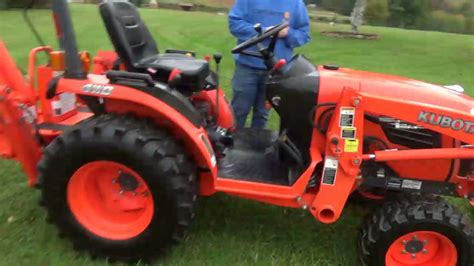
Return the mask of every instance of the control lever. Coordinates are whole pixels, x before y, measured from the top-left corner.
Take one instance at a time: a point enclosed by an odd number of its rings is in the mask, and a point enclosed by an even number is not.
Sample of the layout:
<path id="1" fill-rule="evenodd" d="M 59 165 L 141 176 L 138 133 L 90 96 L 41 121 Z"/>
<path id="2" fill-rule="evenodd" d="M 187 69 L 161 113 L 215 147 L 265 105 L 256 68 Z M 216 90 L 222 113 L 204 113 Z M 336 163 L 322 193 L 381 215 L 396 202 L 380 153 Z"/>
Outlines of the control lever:
<path id="1" fill-rule="evenodd" d="M 182 81 L 182 77 L 181 72 L 179 69 L 175 68 L 176 69 L 173 69 L 169 76 L 168 81 L 168 86 L 173 89 L 176 89 L 181 82 Z"/>
<path id="2" fill-rule="evenodd" d="M 216 64 L 217 83 L 216 94 L 216 110 L 215 114 L 216 118 L 216 124 L 218 123 L 219 117 L 219 102 L 220 84 L 220 64 L 222 60 L 223 56 L 221 55 L 223 54 L 217 53 L 213 55 L 213 58 Z"/>
<path id="3" fill-rule="evenodd" d="M 259 23 L 258 23 L 254 25 L 254 29 L 258 34 L 258 36 L 261 36 L 263 33 L 263 29 L 261 24 Z"/>
<path id="4" fill-rule="evenodd" d="M 182 79 L 182 78 L 181 74 L 177 74 L 173 79 L 169 81 L 168 86 L 173 89 L 177 89 L 178 85 L 181 83 Z"/>
<path id="5" fill-rule="evenodd" d="M 216 74 L 218 75 L 217 86 L 218 87 L 219 87 L 220 79 L 219 80 L 220 74 L 220 64 L 222 60 L 223 56 L 221 55 L 223 54 L 217 53 L 213 55 L 213 58 L 216 64 Z"/>

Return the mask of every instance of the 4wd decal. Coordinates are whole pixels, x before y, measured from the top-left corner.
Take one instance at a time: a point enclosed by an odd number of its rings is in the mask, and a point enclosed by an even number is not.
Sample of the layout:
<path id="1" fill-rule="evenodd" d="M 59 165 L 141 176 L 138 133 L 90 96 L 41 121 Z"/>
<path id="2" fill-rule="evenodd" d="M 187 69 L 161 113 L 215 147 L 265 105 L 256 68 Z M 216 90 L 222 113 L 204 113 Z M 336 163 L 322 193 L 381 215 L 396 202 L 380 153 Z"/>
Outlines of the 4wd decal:
<path id="1" fill-rule="evenodd" d="M 456 131 L 464 131 L 470 134 L 474 134 L 474 122 L 461 119 L 455 119 L 451 117 L 434 113 L 423 111 L 421 111 L 418 116 L 418 122 L 421 122 L 437 126 L 444 128 L 450 128 Z"/>
<path id="2" fill-rule="evenodd" d="M 101 95 L 106 96 L 111 95 L 113 90 L 114 90 L 114 87 L 106 85 L 92 84 L 87 84 L 83 86 L 82 89 L 84 92 L 89 93 Z"/>

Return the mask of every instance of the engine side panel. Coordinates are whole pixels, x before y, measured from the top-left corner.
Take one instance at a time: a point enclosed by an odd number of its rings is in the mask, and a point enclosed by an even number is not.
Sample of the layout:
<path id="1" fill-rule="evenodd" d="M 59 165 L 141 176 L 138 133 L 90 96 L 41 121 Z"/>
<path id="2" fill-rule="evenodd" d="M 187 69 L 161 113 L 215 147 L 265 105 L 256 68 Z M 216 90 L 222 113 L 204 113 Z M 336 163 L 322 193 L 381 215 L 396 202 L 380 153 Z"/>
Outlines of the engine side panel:
<path id="1" fill-rule="evenodd" d="M 460 93 L 452 91 L 443 87 L 415 80 L 394 76 L 346 69 L 328 70 L 320 66 L 321 84 L 319 95 L 319 104 L 327 102 L 337 102 L 344 88 L 349 88 L 384 97 L 391 97 L 413 102 L 443 106 L 448 109 L 463 111 L 469 113 L 474 106 L 472 99 Z M 364 130 L 366 137 L 377 138 L 386 143 L 386 149 L 446 148 L 452 148 L 459 144 L 449 137 L 424 128 L 412 129 L 397 128 L 393 123 L 380 124 L 366 121 Z M 448 180 L 458 172 L 459 164 L 458 160 L 438 159 L 440 160 L 415 160 L 399 162 L 387 162 L 390 167 L 401 176 L 409 178 L 437 180 L 441 181 Z M 314 138 L 324 139 L 319 133 L 315 133 Z M 318 110 L 317 116 L 321 115 L 326 108 Z M 373 114 L 378 118 L 385 114 Z"/>

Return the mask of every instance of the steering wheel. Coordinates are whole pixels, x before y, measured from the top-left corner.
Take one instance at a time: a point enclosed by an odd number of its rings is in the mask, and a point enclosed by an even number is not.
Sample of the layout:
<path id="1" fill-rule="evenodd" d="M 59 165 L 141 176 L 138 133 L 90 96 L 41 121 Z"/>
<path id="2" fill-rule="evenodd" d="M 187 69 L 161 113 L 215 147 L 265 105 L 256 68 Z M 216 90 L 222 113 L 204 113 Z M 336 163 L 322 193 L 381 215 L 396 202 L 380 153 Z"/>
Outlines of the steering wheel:
<path id="1" fill-rule="evenodd" d="M 268 56 L 273 54 L 276 42 L 277 42 L 279 32 L 283 30 L 290 25 L 286 22 L 275 26 L 268 29 L 262 33 L 262 29 L 260 24 L 256 24 L 254 27 L 258 34 L 254 37 L 240 44 L 231 50 L 234 55 L 238 53 L 266 59 Z M 250 51 L 245 50 L 249 48 L 259 44 L 268 38 L 272 38 L 270 44 L 267 48 L 259 47 L 260 52 Z"/>

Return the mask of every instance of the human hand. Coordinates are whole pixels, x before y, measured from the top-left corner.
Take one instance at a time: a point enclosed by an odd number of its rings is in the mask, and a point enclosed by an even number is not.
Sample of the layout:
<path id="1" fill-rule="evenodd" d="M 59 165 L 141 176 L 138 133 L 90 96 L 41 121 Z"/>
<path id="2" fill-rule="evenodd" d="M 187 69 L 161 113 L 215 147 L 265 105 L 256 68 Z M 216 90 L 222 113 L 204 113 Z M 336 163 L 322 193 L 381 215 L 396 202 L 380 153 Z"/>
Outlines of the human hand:
<path id="1" fill-rule="evenodd" d="M 286 38 L 288 36 L 289 32 L 289 27 L 286 28 L 279 32 L 279 33 L 278 37 L 281 38 Z"/>

